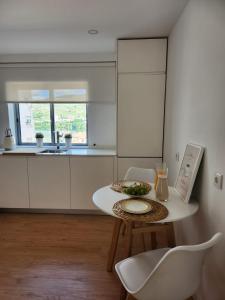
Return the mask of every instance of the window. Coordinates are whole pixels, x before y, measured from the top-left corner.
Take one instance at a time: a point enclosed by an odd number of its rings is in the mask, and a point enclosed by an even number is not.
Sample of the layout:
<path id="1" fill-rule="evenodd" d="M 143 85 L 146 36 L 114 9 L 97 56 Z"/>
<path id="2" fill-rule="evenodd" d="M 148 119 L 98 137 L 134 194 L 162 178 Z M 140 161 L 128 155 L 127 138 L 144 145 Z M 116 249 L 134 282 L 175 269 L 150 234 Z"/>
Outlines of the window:
<path id="1" fill-rule="evenodd" d="M 86 109 L 86 104 L 70 104 L 72 103 L 66 104 L 67 103 L 63 104 L 54 104 L 54 113 L 55 129 L 56 131 L 65 132 L 63 133 L 68 132 L 72 133 L 72 143 L 75 144 L 87 144 L 87 132 Z"/>
<path id="2" fill-rule="evenodd" d="M 15 104 L 18 136 L 18 144 L 33 144 L 36 142 L 35 135 L 38 131 L 44 134 L 44 144 L 55 144 L 55 131 L 59 131 L 63 133 L 72 133 L 72 143 L 79 145 L 87 145 L 87 107 L 86 103 L 59 103 L 55 104 L 49 103 L 19 103 Z M 36 98 L 45 97 L 47 96 L 46 91 L 38 92 L 33 91 Z M 59 96 L 62 92 L 57 92 Z"/>
<path id="3" fill-rule="evenodd" d="M 19 109 L 18 128 L 20 131 L 20 135 L 19 133 L 20 138 L 19 142 L 20 144 L 27 143 L 35 143 L 35 133 L 38 132 L 42 132 L 44 135 L 44 141 L 47 143 L 51 143 L 51 128 L 50 109 L 50 105 L 48 104 L 21 103 L 20 105 L 19 103 Z"/>

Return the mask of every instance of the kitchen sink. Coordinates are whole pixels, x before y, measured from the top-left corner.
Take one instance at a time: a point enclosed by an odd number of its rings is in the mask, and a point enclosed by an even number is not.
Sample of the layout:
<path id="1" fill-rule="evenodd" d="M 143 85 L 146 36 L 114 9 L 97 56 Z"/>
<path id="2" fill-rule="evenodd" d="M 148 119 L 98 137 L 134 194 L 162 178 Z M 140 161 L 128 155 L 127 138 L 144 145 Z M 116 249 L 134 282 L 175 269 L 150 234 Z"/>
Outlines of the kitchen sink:
<path id="1" fill-rule="evenodd" d="M 67 152 L 67 150 L 63 149 L 47 149 L 43 151 L 40 153 L 53 154 L 62 154 Z"/>

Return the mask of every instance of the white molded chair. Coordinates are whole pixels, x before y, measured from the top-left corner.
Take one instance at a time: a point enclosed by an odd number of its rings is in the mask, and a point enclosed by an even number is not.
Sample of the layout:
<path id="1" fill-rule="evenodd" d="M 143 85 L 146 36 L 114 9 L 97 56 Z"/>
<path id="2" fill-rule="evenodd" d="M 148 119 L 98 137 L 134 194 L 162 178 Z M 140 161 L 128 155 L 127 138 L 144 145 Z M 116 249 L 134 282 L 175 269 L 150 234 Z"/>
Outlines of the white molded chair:
<path id="1" fill-rule="evenodd" d="M 184 300 L 194 295 L 200 283 L 202 266 L 205 255 L 209 249 L 213 247 L 222 237 L 222 233 L 217 233 L 208 241 L 199 245 L 183 246 L 179 246 L 171 249 L 167 248 L 145 252 L 126 259 L 116 264 L 116 271 L 123 285 L 127 292 L 138 300 Z"/>
<path id="2" fill-rule="evenodd" d="M 136 180 L 148 182 L 154 182 L 154 179 L 155 173 L 154 169 L 147 169 L 134 167 L 130 167 L 127 171 L 125 175 L 124 180 L 128 180 L 131 181 Z"/>

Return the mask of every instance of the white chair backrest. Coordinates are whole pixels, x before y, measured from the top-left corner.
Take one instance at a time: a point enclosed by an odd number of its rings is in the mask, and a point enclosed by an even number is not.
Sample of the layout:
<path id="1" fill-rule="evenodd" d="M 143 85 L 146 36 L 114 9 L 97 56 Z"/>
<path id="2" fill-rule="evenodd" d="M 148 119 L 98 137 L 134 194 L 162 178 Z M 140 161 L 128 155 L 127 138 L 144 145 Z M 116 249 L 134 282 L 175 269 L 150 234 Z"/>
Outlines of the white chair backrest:
<path id="1" fill-rule="evenodd" d="M 127 171 L 125 175 L 124 180 L 128 180 L 131 181 L 136 180 L 148 182 L 154 182 L 154 179 L 155 173 L 154 169 L 147 169 L 134 167 L 130 167 Z"/>
<path id="2" fill-rule="evenodd" d="M 199 245 L 187 246 L 180 246 L 173 248 L 166 253 L 159 262 L 143 284 L 141 288 L 135 293 L 135 297 L 139 300 L 149 300 L 150 295 L 154 295 L 154 300 L 184 300 L 194 295 L 200 283 L 203 262 L 206 252 L 211 248 L 221 239 L 223 233 L 217 233 L 208 241 Z"/>

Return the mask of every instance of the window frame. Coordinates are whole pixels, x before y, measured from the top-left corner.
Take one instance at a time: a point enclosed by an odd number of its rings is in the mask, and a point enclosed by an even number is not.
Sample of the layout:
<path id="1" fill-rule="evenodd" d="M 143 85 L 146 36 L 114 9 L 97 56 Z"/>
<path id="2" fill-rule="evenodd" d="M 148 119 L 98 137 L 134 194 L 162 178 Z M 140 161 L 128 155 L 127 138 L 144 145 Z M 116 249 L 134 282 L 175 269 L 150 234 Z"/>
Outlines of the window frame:
<path id="1" fill-rule="evenodd" d="M 17 102 L 19 103 L 14 103 L 14 107 L 16 128 L 16 140 L 18 145 L 21 146 L 34 146 L 37 144 L 35 143 L 23 143 L 22 140 L 21 128 L 20 119 L 20 110 L 19 105 L 27 102 Z M 55 146 L 57 145 L 56 141 L 55 128 L 55 115 L 54 104 L 60 104 L 57 102 L 58 103 L 46 102 L 31 102 L 34 103 L 41 104 L 39 103 L 49 104 L 50 108 L 50 119 L 51 139 L 51 143 L 44 143 L 44 146 Z M 72 146 L 88 146 L 88 105 L 85 101 L 85 103 L 79 102 L 67 102 L 65 103 L 60 103 L 63 104 L 85 104 L 86 106 L 86 142 L 85 144 L 81 143 L 73 143 Z M 60 144 L 65 145 L 65 141 L 64 143 L 60 143 Z"/>

